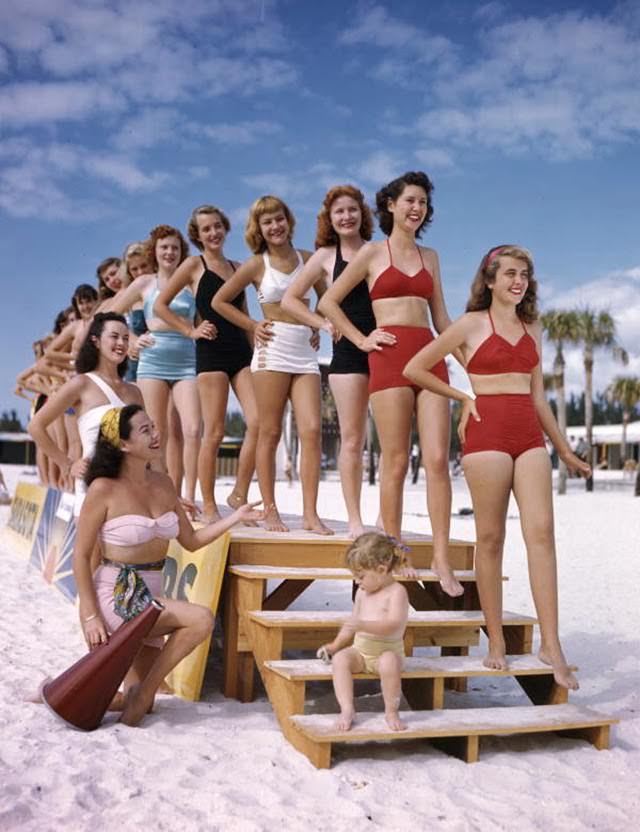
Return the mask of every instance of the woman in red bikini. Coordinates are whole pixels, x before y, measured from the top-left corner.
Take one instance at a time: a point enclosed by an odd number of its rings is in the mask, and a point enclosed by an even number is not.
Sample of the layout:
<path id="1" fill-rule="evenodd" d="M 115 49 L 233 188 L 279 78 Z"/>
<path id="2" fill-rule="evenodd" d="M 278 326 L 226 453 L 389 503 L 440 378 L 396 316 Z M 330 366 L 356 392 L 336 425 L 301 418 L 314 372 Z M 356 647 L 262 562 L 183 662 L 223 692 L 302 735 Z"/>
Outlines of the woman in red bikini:
<path id="1" fill-rule="evenodd" d="M 450 595 L 459 595 L 464 591 L 454 576 L 447 558 L 450 525 L 451 491 L 448 466 L 450 416 L 448 402 L 417 387 L 402 374 L 409 359 L 434 337 L 429 326 L 429 312 L 438 333 L 450 324 L 442 292 L 437 252 L 418 246 L 416 240 L 432 218 L 431 182 L 423 172 L 409 172 L 385 186 L 376 195 L 377 216 L 387 241 L 365 244 L 320 300 L 319 310 L 330 319 L 340 333 L 369 355 L 369 393 L 383 456 L 380 502 L 382 523 L 387 534 L 400 539 L 403 487 L 409 461 L 411 423 L 415 411 L 422 454 L 427 476 L 427 502 L 434 540 L 433 568 L 439 575 L 443 589 Z M 340 308 L 341 301 L 363 280 L 367 281 L 377 327 L 367 336 L 351 322 Z M 440 378 L 448 380 L 446 365 L 442 359 L 435 370 Z"/>
<path id="2" fill-rule="evenodd" d="M 489 652 L 484 662 L 486 666 L 500 671 L 508 668 L 502 626 L 502 560 L 508 502 L 512 490 L 518 505 L 529 565 L 530 582 L 541 630 L 540 659 L 553 667 L 556 682 L 566 688 L 577 689 L 578 685 L 563 655 L 558 636 L 558 606 L 550 460 L 543 438 L 544 430 L 568 468 L 588 477 L 590 467 L 574 455 L 559 429 L 545 397 L 541 364 L 541 327 L 537 319 L 536 295 L 537 287 L 531 254 L 520 246 L 506 245 L 492 249 L 483 259 L 473 283 L 466 314 L 451 325 L 437 340 L 428 345 L 407 364 L 405 374 L 424 389 L 462 402 L 462 413 L 458 432 L 464 448 L 463 468 L 473 501 L 477 541 L 475 566 L 478 590 L 487 625 Z M 462 350 L 475 399 L 450 386 L 434 370 L 445 355 L 458 348 Z"/>

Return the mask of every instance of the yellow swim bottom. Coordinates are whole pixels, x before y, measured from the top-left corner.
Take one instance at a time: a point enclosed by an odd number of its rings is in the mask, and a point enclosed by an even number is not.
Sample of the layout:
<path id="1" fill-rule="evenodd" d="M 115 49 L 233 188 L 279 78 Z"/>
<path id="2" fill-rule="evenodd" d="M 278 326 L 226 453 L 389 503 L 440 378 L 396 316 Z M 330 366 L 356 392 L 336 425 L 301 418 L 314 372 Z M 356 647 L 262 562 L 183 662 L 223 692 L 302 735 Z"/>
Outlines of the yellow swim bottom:
<path id="1" fill-rule="evenodd" d="M 357 633 L 354 638 L 353 647 L 359 652 L 363 659 L 366 673 L 378 674 L 378 662 L 381 655 L 386 652 L 393 652 L 403 660 L 405 656 L 404 647 L 404 643 L 402 639 L 388 640 L 371 636 L 365 634 Z"/>

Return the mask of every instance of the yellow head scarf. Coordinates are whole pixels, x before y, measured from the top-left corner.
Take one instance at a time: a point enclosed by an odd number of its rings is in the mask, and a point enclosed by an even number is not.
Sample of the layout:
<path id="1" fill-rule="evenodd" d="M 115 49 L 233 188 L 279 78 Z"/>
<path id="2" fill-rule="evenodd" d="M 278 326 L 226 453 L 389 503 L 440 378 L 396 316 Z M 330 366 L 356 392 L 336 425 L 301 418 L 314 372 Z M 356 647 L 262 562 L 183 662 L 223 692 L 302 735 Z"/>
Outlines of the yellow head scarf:
<path id="1" fill-rule="evenodd" d="M 105 440 L 115 448 L 119 450 L 121 442 L 119 426 L 122 407 L 114 407 L 107 411 L 102 417 L 100 425 L 101 433 Z"/>

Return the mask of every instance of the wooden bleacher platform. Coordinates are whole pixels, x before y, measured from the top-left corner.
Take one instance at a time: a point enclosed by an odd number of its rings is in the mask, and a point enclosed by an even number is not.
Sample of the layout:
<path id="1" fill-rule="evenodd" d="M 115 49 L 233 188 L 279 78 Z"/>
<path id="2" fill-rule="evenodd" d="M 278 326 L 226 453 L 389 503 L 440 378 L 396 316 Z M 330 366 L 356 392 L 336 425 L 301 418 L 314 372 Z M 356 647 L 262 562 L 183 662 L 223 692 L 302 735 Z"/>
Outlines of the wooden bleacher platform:
<path id="1" fill-rule="evenodd" d="M 406 661 L 402 676 L 403 694 L 413 711 L 403 711 L 401 717 L 410 727 L 406 732 L 390 732 L 382 715 L 360 714 L 350 732 L 335 732 L 336 715 L 304 714 L 307 682 L 331 682 L 331 667 L 315 659 L 288 659 L 283 656 L 289 650 L 314 650 L 333 637 L 350 610 L 291 611 L 287 608 L 315 581 L 351 581 L 351 574 L 344 567 L 344 555 L 350 543 L 345 524 L 330 523 L 337 533 L 329 538 L 302 531 L 299 518 L 285 517 L 290 533 L 269 533 L 259 528 L 233 529 L 224 594 L 224 694 L 247 702 L 252 699 L 256 666 L 284 736 L 317 767 L 329 767 L 333 744 L 425 738 L 471 762 L 478 760 L 480 735 L 556 732 L 589 740 L 597 749 L 608 748 L 609 726 L 617 721 L 588 709 L 568 704 L 568 691 L 556 685 L 550 668 L 531 654 L 536 619 L 516 613 L 504 612 L 504 632 L 510 659 L 508 671 L 489 671 L 478 657 L 468 655 L 469 647 L 478 645 L 484 621 L 479 605 L 473 569 L 474 544 L 470 541 L 450 540 L 449 559 L 466 592 L 455 600 L 441 592 L 436 575 L 431 571 L 432 541 L 428 535 L 406 535 L 418 579 L 404 579 L 412 609 L 405 637 Z M 445 709 L 445 687 L 465 691 L 468 678 L 493 675 L 513 677 L 534 704 L 520 707 Z M 440 656 L 412 656 L 415 647 L 428 646 L 440 648 Z M 356 678 L 373 679 L 371 674 L 359 674 Z M 268 581 L 277 584 L 268 592 Z"/>

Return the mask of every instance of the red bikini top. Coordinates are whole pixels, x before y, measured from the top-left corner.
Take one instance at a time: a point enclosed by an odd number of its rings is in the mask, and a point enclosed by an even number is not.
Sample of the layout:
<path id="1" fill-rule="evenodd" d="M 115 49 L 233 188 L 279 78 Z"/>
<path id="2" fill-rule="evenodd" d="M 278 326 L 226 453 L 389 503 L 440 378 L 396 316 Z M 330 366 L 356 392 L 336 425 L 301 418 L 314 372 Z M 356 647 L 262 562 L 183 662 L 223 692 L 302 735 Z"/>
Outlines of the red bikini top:
<path id="1" fill-rule="evenodd" d="M 524 332 L 517 342 L 513 344 L 495 332 L 494 322 L 488 309 L 489 318 L 492 328 L 492 334 L 482 342 L 473 354 L 467 365 L 467 372 L 478 375 L 485 374 L 522 373 L 530 374 L 539 361 L 535 340 L 527 331 L 523 322 L 521 321 Z"/>
<path id="2" fill-rule="evenodd" d="M 390 264 L 378 277 L 370 291 L 370 297 L 372 301 L 389 298 L 412 297 L 418 297 L 429 300 L 433 293 L 433 278 L 425 266 L 419 246 L 417 249 L 420 257 L 421 267 L 419 271 L 413 275 L 408 275 L 397 268 L 393 265 L 389 239 L 387 243 Z"/>

